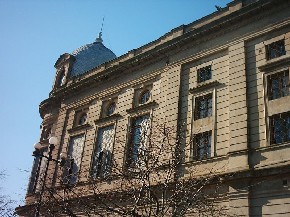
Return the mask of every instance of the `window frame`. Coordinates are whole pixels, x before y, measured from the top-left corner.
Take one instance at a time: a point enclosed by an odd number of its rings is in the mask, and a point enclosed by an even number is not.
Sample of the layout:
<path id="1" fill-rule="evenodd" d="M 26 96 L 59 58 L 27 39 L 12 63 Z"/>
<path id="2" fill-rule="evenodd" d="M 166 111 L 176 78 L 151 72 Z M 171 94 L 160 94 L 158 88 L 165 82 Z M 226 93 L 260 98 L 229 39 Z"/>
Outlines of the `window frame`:
<path id="1" fill-rule="evenodd" d="M 125 162 L 125 167 L 128 169 L 135 169 L 139 167 L 140 165 L 135 164 L 132 160 L 132 155 L 131 157 L 129 156 L 133 154 L 132 153 L 133 147 L 132 149 L 133 143 L 134 138 L 133 140 L 134 135 L 132 131 L 133 127 L 133 122 L 138 118 L 147 116 L 148 117 L 149 127 L 149 134 L 145 136 L 151 137 L 149 136 L 151 135 L 152 117 L 152 111 L 150 112 L 147 111 L 137 115 L 135 115 L 129 118 L 128 132 L 127 141 L 126 151 Z"/>
<path id="2" fill-rule="evenodd" d="M 79 116 L 77 125 L 80 126 L 85 125 L 87 123 L 87 119 L 88 117 L 86 112 L 82 112 L 84 113 L 80 114 L 80 116 Z"/>
<path id="3" fill-rule="evenodd" d="M 197 82 L 198 84 L 201 83 L 205 82 L 212 79 L 212 65 L 209 65 L 202 67 L 198 69 L 197 70 Z M 204 73 L 205 73 L 204 79 L 201 79 L 201 74 Z M 209 75 L 206 73 L 210 72 L 210 75 Z M 207 70 L 208 68 L 209 70 L 209 71 Z"/>
<path id="4" fill-rule="evenodd" d="M 106 118 L 112 116 L 117 113 L 118 105 L 118 97 L 116 96 L 114 97 L 109 97 L 105 99 L 103 99 L 101 105 L 101 109 L 100 113 L 99 118 L 100 119 Z M 113 112 L 111 113 L 109 113 L 110 106 L 111 106 L 114 105 L 115 107 Z"/>
<path id="5" fill-rule="evenodd" d="M 146 85 L 142 85 L 140 88 L 140 86 L 134 90 L 134 95 L 132 107 L 134 108 L 142 106 L 151 103 L 149 102 L 153 102 L 152 96 L 153 84 L 150 84 Z M 145 101 L 142 100 L 143 97 L 141 96 L 146 96 L 144 95 L 148 93 L 148 94 L 146 98 L 148 99 Z"/>
<path id="6" fill-rule="evenodd" d="M 96 128 L 96 133 L 93 150 L 92 151 L 90 167 L 90 177 L 94 179 L 103 178 L 104 178 L 111 174 L 111 169 L 113 157 L 114 148 L 116 135 L 116 123 L 112 122 L 105 125 L 102 125 Z M 108 168 L 109 170 L 107 174 L 104 174 L 103 171 L 103 166 L 101 169 L 101 173 L 98 175 L 94 176 L 93 165 L 94 167 L 95 161 L 94 156 L 99 148 L 100 130 L 108 127 L 112 127 L 113 133 L 114 134 L 112 140 L 113 138 L 112 149 L 110 155 L 109 163 Z M 99 168 L 99 165 L 98 166 Z"/>
<path id="7" fill-rule="evenodd" d="M 290 142 L 290 111 L 286 112 L 280 113 L 270 116 L 272 117 L 269 117 L 269 121 L 270 137 L 270 145 L 277 145 L 286 143 Z M 282 118 L 286 119 L 286 124 L 281 124 L 282 126 L 282 130 L 284 134 L 286 134 L 286 140 L 284 140 L 280 142 L 275 142 L 275 124 L 275 120 L 280 119 L 284 119 Z M 287 134 L 288 132 L 289 134 L 288 136 Z M 288 127 L 287 125 L 288 123 Z"/>
<path id="8" fill-rule="evenodd" d="M 199 133 L 193 135 L 193 148 L 192 155 L 193 159 L 198 160 L 206 160 L 211 158 L 214 156 L 213 153 L 214 148 L 213 143 L 213 134 L 212 130 L 208 130 L 210 131 L 206 131 Z M 201 147 L 203 148 L 198 147 L 197 143 L 200 143 L 196 141 L 199 137 L 202 138 L 206 138 L 201 136 L 205 136 L 210 138 L 206 139 L 209 141 L 206 145 L 207 146 Z M 202 158 L 200 156 L 200 152 L 201 148 L 203 151 L 207 150 L 206 151 Z M 208 151 L 208 147 L 210 150 L 209 154 Z M 210 144 L 209 148 L 208 145 L 208 144 Z"/>
<path id="9" fill-rule="evenodd" d="M 213 92 L 212 94 L 211 92 L 206 94 L 197 96 L 194 99 L 194 120 L 197 120 L 210 117 L 213 115 Z M 200 103 L 202 102 L 201 99 L 205 99 L 206 101 L 206 108 L 204 109 L 200 109 L 201 105 Z M 206 115 L 207 116 L 202 116 L 201 114 L 205 109 Z M 209 103 L 208 99 L 209 100 L 211 100 L 211 103 Z M 210 104 L 211 104 L 210 108 L 209 105 Z"/>
<path id="10" fill-rule="evenodd" d="M 79 180 L 79 177 L 83 161 L 84 147 L 85 147 L 86 139 L 86 135 L 87 131 L 79 133 L 70 135 L 67 145 L 66 150 L 67 156 L 67 160 L 65 165 L 63 166 L 67 169 L 65 170 L 63 170 L 62 177 L 63 182 L 64 184 L 73 185 L 77 184 Z M 78 162 L 74 159 L 72 155 L 75 149 L 72 149 L 72 153 L 70 153 L 71 146 L 73 138 L 77 138 L 78 137 L 83 137 L 83 140 L 82 149 L 80 152 L 79 160 L 80 160 L 77 170 L 74 175 L 73 173 L 75 169 L 75 167 Z M 69 174 L 69 169 L 71 169 L 71 164 L 73 158 L 74 161 L 73 163 L 72 174 Z M 75 181 L 72 182 L 73 177 L 75 177 Z M 70 177 L 67 176 L 69 175 Z"/>
<path id="11" fill-rule="evenodd" d="M 281 71 L 267 75 L 267 94 L 268 100 L 273 100 L 281 98 L 289 95 L 289 70 L 283 70 Z M 280 95 L 275 97 L 273 93 L 274 88 L 273 87 L 273 82 L 275 78 L 278 80 L 278 94 L 274 94 L 276 95 Z M 282 83 L 284 83 L 284 78 L 286 78 L 286 85 Z M 286 74 L 287 72 L 287 76 Z"/>
<path id="12" fill-rule="evenodd" d="M 114 114 L 116 110 L 116 106 L 117 106 L 115 101 L 111 101 L 113 102 L 109 102 L 107 107 L 106 110 L 106 116 L 110 116 Z M 113 108 L 113 110 L 110 109 Z"/>
<path id="13" fill-rule="evenodd" d="M 148 89 L 144 89 L 146 90 L 143 90 L 140 94 L 138 102 L 139 102 L 139 105 L 143 105 L 149 102 L 150 102 L 151 95 L 151 91 Z"/>
<path id="14" fill-rule="evenodd" d="M 265 46 L 266 60 L 269 60 L 267 61 L 278 58 L 287 54 L 286 53 L 285 39 L 279 39 L 281 40 L 277 40 L 266 45 Z M 279 48 L 280 49 L 275 51 L 275 50 L 274 46 L 277 46 L 275 45 L 280 46 Z M 276 45 L 279 43 L 281 43 L 280 45 Z M 274 55 L 274 56 L 271 55 L 275 54 Z M 274 50 L 274 53 L 271 52 L 273 52 Z"/>
<path id="15" fill-rule="evenodd" d="M 89 109 L 87 106 L 86 108 L 80 109 L 75 111 L 74 118 L 74 122 L 73 127 L 79 127 L 84 126 L 88 124 L 89 114 L 88 116 L 89 110 Z M 81 121 L 84 116 L 85 118 L 85 122 L 82 123 Z"/>

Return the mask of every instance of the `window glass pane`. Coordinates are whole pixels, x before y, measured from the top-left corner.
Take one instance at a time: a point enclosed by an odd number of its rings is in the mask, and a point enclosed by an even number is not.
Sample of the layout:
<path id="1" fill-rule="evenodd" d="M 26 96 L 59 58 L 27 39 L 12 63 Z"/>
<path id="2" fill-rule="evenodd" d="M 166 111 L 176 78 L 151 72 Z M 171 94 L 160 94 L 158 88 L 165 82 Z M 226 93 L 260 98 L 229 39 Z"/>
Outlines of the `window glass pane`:
<path id="1" fill-rule="evenodd" d="M 279 82 L 279 80 L 277 79 L 273 79 L 272 82 L 272 99 L 275 99 L 280 98 Z"/>
<path id="2" fill-rule="evenodd" d="M 282 130 L 281 123 L 280 119 L 276 119 L 275 121 L 274 119 L 274 133 L 275 143 L 282 143 Z"/>
<path id="3" fill-rule="evenodd" d="M 268 60 L 282 56 L 286 54 L 285 45 L 285 44 L 284 40 L 279 40 L 281 41 L 277 41 L 270 44 L 266 46 L 267 56 L 267 58 Z"/>
<path id="4" fill-rule="evenodd" d="M 91 173 L 93 178 L 99 177 L 103 177 L 109 174 L 113 147 L 114 139 L 114 126 L 109 126 L 107 127 L 99 128 L 97 136 L 97 141 L 93 155 L 92 163 L 91 168 Z"/>
<path id="5" fill-rule="evenodd" d="M 203 82 L 207 80 L 210 80 L 212 75 L 212 73 L 211 66 L 206 66 L 208 67 L 205 67 L 198 69 L 197 74 L 197 79 L 198 83 Z"/>
<path id="6" fill-rule="evenodd" d="M 199 119 L 208 117 L 212 116 L 212 94 L 208 94 L 208 95 L 197 97 L 195 99 L 195 119 Z"/>
<path id="7" fill-rule="evenodd" d="M 146 148 L 146 144 L 150 133 L 150 122 L 149 115 L 146 115 L 135 118 L 132 123 L 132 131 L 131 146 L 129 152 L 129 163 L 132 164 L 137 164 L 140 166 L 144 161 L 140 158 L 144 157 L 145 152 Z"/>
<path id="8" fill-rule="evenodd" d="M 209 132 L 206 132 L 195 135 L 195 143 L 196 157 L 199 161 L 200 160 L 207 158 L 210 158 L 211 156 L 211 131 L 207 131 Z"/>
<path id="9" fill-rule="evenodd" d="M 87 114 L 82 114 L 79 119 L 79 121 L 78 125 L 84 125 L 86 123 L 87 119 Z"/>
<path id="10" fill-rule="evenodd" d="M 286 119 L 286 128 L 285 126 L 286 130 L 286 133 L 287 137 L 286 135 L 287 139 L 285 140 L 290 141 L 290 117 L 289 115 Z"/>
<path id="11" fill-rule="evenodd" d="M 273 117 L 271 117 L 271 128 L 272 132 L 271 139 L 271 143 L 278 144 L 290 141 L 290 113 L 281 113 L 283 114 L 276 115 Z"/>
<path id="12" fill-rule="evenodd" d="M 140 104 L 143 104 L 149 101 L 150 97 L 150 92 L 151 91 L 147 90 L 143 92 L 142 93 L 140 97 Z"/>
<path id="13" fill-rule="evenodd" d="M 73 166 L 72 167 L 72 174 L 70 174 L 67 172 L 64 173 L 64 177 L 65 183 L 71 184 L 75 184 L 77 182 L 77 178 L 79 170 L 81 163 L 82 154 L 83 150 L 84 142 L 84 135 L 80 135 L 80 136 L 71 137 L 68 152 L 68 157 L 71 159 L 73 159 L 73 165 L 66 165 L 69 167 Z"/>
<path id="14" fill-rule="evenodd" d="M 282 96 L 286 96 L 289 95 L 289 80 L 288 71 L 286 76 L 285 74 L 282 78 Z"/>
<path id="15" fill-rule="evenodd" d="M 288 96 L 289 94 L 289 72 L 287 71 L 283 71 L 285 72 L 282 72 L 269 76 L 268 80 L 269 86 L 269 91 L 268 89 L 269 95 L 269 99 L 272 100 L 277 99 L 281 97 Z"/>
<path id="16" fill-rule="evenodd" d="M 108 106 L 107 113 L 108 116 L 113 114 L 114 112 L 116 107 L 116 103 L 114 102 L 112 103 Z"/>
<path id="17" fill-rule="evenodd" d="M 209 98 L 208 101 L 208 117 L 212 116 L 212 98 Z"/>

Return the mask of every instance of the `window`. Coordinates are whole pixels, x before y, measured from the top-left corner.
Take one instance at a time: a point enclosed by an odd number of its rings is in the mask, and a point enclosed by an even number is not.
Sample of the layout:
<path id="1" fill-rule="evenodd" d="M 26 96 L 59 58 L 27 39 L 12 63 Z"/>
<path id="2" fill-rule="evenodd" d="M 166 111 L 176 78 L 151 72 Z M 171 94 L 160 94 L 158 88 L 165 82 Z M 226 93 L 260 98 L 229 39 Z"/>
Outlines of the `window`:
<path id="1" fill-rule="evenodd" d="M 59 72 L 59 74 L 57 82 L 57 87 L 60 87 L 64 85 L 66 81 L 65 71 L 62 67 Z"/>
<path id="2" fill-rule="evenodd" d="M 110 171 L 110 169 L 112 154 L 114 139 L 114 126 L 112 125 L 110 126 L 104 127 L 99 129 L 98 132 L 97 136 L 97 140 L 94 152 L 92 158 L 91 172 L 91 176 L 94 178 L 100 177 L 104 177 L 108 175 Z"/>
<path id="3" fill-rule="evenodd" d="M 86 123 L 87 119 L 87 115 L 88 114 L 84 113 L 80 116 L 79 120 L 78 125 L 84 125 Z"/>
<path id="4" fill-rule="evenodd" d="M 275 42 L 274 42 L 268 45 L 266 45 L 266 54 L 267 60 L 270 60 L 281 56 L 286 55 L 285 44 L 284 40 L 280 40 Z"/>
<path id="5" fill-rule="evenodd" d="M 68 154 L 68 159 L 70 159 L 69 165 L 67 165 L 67 168 L 64 173 L 64 183 L 69 184 L 75 184 L 77 181 L 78 173 L 80 168 L 83 150 L 85 137 L 83 136 L 85 135 L 79 135 L 77 136 L 71 137 L 68 149 L 67 156 Z"/>
<path id="6" fill-rule="evenodd" d="M 87 116 L 88 110 L 89 109 L 82 109 L 78 111 L 76 111 L 75 116 L 75 118 L 74 127 L 81 126 L 87 124 L 88 118 L 88 114 Z"/>
<path id="7" fill-rule="evenodd" d="M 212 93 L 202 96 L 200 96 L 195 98 L 195 120 L 204 118 L 212 116 Z"/>
<path id="8" fill-rule="evenodd" d="M 45 172 L 45 170 L 47 166 L 48 161 L 46 157 L 37 157 L 34 162 L 35 164 L 33 167 L 35 174 L 33 174 L 33 184 L 31 187 L 31 191 L 34 192 L 40 192 L 45 182 L 44 178 Z M 43 148 L 45 149 L 41 150 L 42 154 L 45 156 L 47 156 L 48 149 L 47 148 Z"/>
<path id="9" fill-rule="evenodd" d="M 269 100 L 273 100 L 276 99 L 289 95 L 289 70 L 285 71 L 271 75 L 268 76 L 268 90 Z"/>
<path id="10" fill-rule="evenodd" d="M 128 148 L 128 152 L 127 161 L 129 167 L 138 167 L 143 165 L 145 160 L 146 142 L 147 144 L 149 133 L 150 135 L 150 119 L 149 115 L 145 115 L 134 118 L 132 121 L 131 130 L 131 134 L 130 143 Z"/>
<path id="11" fill-rule="evenodd" d="M 143 105 L 141 104 L 144 104 L 149 101 L 150 97 L 150 91 L 148 90 L 143 91 L 140 95 L 139 102 L 139 104 Z"/>
<path id="12" fill-rule="evenodd" d="M 197 82 L 200 83 L 211 79 L 212 75 L 212 71 L 211 66 L 212 65 L 208 66 L 198 69 L 197 74 Z"/>
<path id="13" fill-rule="evenodd" d="M 117 105 L 117 98 L 110 98 L 107 100 L 102 101 L 102 107 L 100 115 L 100 118 L 105 118 L 111 116 L 116 113 Z"/>
<path id="14" fill-rule="evenodd" d="M 194 140 L 195 158 L 198 160 L 206 159 L 211 157 L 211 135 L 212 135 L 211 131 L 207 131 L 209 132 L 206 132 L 198 134 L 195 135 Z"/>
<path id="15" fill-rule="evenodd" d="M 133 106 L 136 107 L 142 106 L 150 102 L 152 99 L 151 90 L 152 92 L 152 85 L 142 85 L 141 87 L 134 90 L 134 93 Z"/>
<path id="16" fill-rule="evenodd" d="M 271 140 L 271 144 L 278 144 L 290 141 L 290 112 L 286 112 L 288 113 L 283 113 L 276 115 L 272 116 L 270 119 Z"/>
<path id="17" fill-rule="evenodd" d="M 114 102 L 112 102 L 112 104 L 111 102 L 107 108 L 107 112 L 106 110 L 107 117 L 108 116 L 112 115 L 115 111 L 116 107 L 116 103 Z"/>

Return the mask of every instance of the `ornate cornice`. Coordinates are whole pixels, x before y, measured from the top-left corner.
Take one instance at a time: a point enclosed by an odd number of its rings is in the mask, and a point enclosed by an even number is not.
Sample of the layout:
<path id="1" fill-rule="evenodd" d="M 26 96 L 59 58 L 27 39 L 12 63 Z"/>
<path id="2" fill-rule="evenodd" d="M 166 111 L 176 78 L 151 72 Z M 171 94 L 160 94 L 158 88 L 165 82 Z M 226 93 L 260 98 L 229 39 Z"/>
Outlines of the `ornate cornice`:
<path id="1" fill-rule="evenodd" d="M 44 118 L 45 114 L 46 114 L 52 111 L 52 110 L 60 107 L 60 100 L 59 100 L 55 97 L 51 97 L 41 102 L 39 106 L 39 112 L 42 119 Z"/>
<path id="2" fill-rule="evenodd" d="M 144 65 L 164 59 L 171 53 L 174 53 L 174 50 L 181 48 L 188 44 L 194 44 L 197 39 L 202 39 L 206 41 L 211 33 L 217 34 L 217 31 L 224 30 L 227 28 L 232 28 L 233 25 L 258 14 L 264 10 L 278 4 L 285 0 L 278 0 L 274 1 L 270 0 L 265 0 L 256 2 L 228 14 L 209 23 L 197 28 L 190 28 L 187 26 L 182 26 L 174 30 L 174 32 L 183 30 L 182 34 L 170 40 L 164 42 L 157 40 L 153 43 L 149 43 L 152 48 L 145 51 L 141 51 L 146 45 L 138 49 L 128 52 L 128 57 L 124 55 L 114 60 L 103 64 L 96 68 L 89 71 L 82 76 L 73 78 L 74 82 L 70 83 L 65 87 L 58 88 L 50 93 L 50 96 L 58 96 L 63 97 L 68 95 L 66 94 L 75 93 L 93 86 L 97 83 L 109 80 L 110 75 L 115 74 L 120 75 L 125 71 L 134 68 L 144 67 Z M 221 31 L 225 34 L 226 34 L 226 31 Z M 190 29 L 186 31 L 184 29 Z"/>
<path id="3" fill-rule="evenodd" d="M 248 24 L 244 20 L 254 19 L 253 17 L 261 14 L 264 10 L 275 8 L 274 6 L 279 5 L 286 0 L 265 0 L 255 2 L 214 20 L 213 21 L 196 28 L 189 28 L 189 26 L 193 24 L 184 25 L 173 30 L 174 33 L 181 31 L 181 34 L 167 41 L 163 42 L 162 40 L 165 36 L 157 40 L 132 51 L 130 51 L 126 54 L 114 60 L 105 63 L 81 76 L 71 78 L 66 87 L 61 87 L 54 90 L 50 93 L 50 97 L 65 98 L 91 88 L 102 82 L 110 80 L 112 75 L 119 76 L 125 72 L 137 70 L 149 64 L 159 61 L 164 59 L 164 67 L 175 63 L 165 63 L 169 55 L 176 52 L 176 50 L 183 50 L 192 46 L 200 40 L 207 41 L 219 34 L 227 34 L 227 29 L 231 29 L 236 25 L 240 25 L 240 23 Z"/>

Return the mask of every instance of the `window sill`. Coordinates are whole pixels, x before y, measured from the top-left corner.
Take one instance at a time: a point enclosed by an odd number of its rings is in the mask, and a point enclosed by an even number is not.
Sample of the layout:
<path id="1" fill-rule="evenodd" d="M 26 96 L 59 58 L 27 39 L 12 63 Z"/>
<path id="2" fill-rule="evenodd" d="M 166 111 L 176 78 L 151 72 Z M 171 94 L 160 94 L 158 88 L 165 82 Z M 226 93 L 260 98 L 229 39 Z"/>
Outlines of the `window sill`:
<path id="1" fill-rule="evenodd" d="M 190 89 L 189 92 L 191 93 L 195 93 L 200 92 L 204 90 L 206 90 L 210 88 L 218 86 L 220 84 L 219 82 L 215 80 L 216 81 L 212 81 L 200 83 L 195 87 Z"/>
<path id="2" fill-rule="evenodd" d="M 229 157 L 225 155 L 222 156 L 212 156 L 212 157 L 199 160 L 194 157 L 190 157 L 190 158 L 186 163 L 185 161 L 185 165 L 189 166 L 201 164 L 212 163 L 210 162 L 220 161 Z"/>
<path id="3" fill-rule="evenodd" d="M 68 133 L 70 133 L 81 130 L 87 129 L 91 127 L 91 125 L 87 123 L 87 124 L 76 126 L 68 130 Z"/>
<path id="4" fill-rule="evenodd" d="M 117 114 L 113 114 L 109 116 L 105 117 L 95 120 L 95 124 L 98 125 L 103 123 L 108 122 L 114 121 L 122 117 L 120 114 L 116 113 Z"/>
<path id="5" fill-rule="evenodd" d="M 133 108 L 126 110 L 128 113 L 133 113 L 139 111 L 148 110 L 153 108 L 157 106 L 158 104 L 157 102 L 153 101 Z"/>
<path id="6" fill-rule="evenodd" d="M 266 146 L 253 149 L 249 150 L 252 151 L 262 151 L 260 152 L 268 151 L 281 150 L 279 149 L 289 148 L 290 146 L 290 141 L 286 142 L 277 144 L 271 144 Z"/>
<path id="7" fill-rule="evenodd" d="M 288 65 L 290 62 L 290 55 L 286 55 L 288 54 L 269 60 L 266 61 L 266 63 L 258 67 L 259 70 L 262 71 L 270 71 L 276 68 L 282 67 Z"/>

